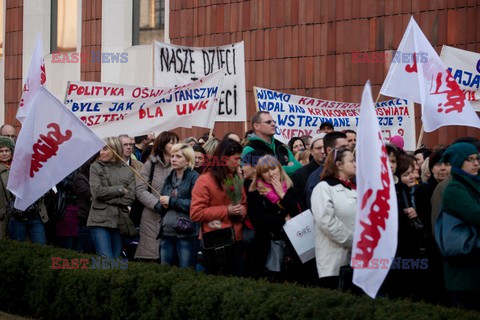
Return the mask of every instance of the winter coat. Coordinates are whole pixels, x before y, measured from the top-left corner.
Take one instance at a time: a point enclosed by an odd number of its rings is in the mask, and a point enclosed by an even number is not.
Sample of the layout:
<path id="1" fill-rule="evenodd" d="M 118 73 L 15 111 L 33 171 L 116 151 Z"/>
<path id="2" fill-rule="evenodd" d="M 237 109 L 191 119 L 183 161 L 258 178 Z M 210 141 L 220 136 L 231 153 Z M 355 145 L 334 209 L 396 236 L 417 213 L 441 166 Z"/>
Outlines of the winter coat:
<path id="1" fill-rule="evenodd" d="M 242 240 L 242 220 L 245 218 L 247 210 L 246 196 L 243 187 L 241 204 L 244 208 L 242 218 L 234 221 L 229 219 L 227 207 L 231 203 L 225 191 L 218 186 L 211 172 L 207 171 L 198 178 L 192 192 L 192 197 L 190 213 L 192 221 L 201 223 L 201 227 L 202 233 L 204 233 L 220 229 L 234 227 L 236 241 Z"/>
<path id="2" fill-rule="evenodd" d="M 320 182 L 314 189 L 312 193 L 311 202 L 315 228 L 315 252 L 318 274 L 319 278 L 334 276 L 339 276 L 339 270 L 341 266 L 349 265 L 354 233 L 355 218 L 356 214 L 357 192 L 344 186 L 338 179 L 332 178 Z"/>
<path id="3" fill-rule="evenodd" d="M 167 209 L 162 206 L 161 214 L 162 218 L 169 210 L 173 210 L 180 215 L 190 217 L 190 210 L 192 194 L 192 191 L 199 175 L 196 171 L 188 168 L 184 172 L 181 182 L 177 188 L 175 197 L 171 195 L 173 188 L 172 180 L 174 175 L 176 175 L 175 170 L 172 170 L 166 179 L 162 189 L 161 195 L 169 196 L 169 204 Z M 194 224 L 194 229 L 191 233 L 187 234 L 177 234 L 178 237 L 194 236 L 199 234 L 198 233 L 199 224 L 191 222 Z"/>
<path id="4" fill-rule="evenodd" d="M 157 239 L 160 229 L 161 215 L 154 210 L 155 205 L 159 202 L 159 197 L 153 190 L 149 193 L 148 186 L 145 181 L 149 180 L 151 166 L 154 165 L 154 173 L 152 183 L 153 188 L 159 193 L 161 193 L 165 180 L 172 170 L 170 164 L 168 166 L 164 164 L 158 155 L 150 155 L 141 172 L 144 181 L 137 177 L 136 186 L 138 200 L 143 203 L 144 207 L 140 224 L 140 237 L 135 255 L 135 258 L 159 260 L 160 240 Z"/>
<path id="5" fill-rule="evenodd" d="M 270 248 L 271 240 L 287 240 L 283 228 L 286 216 L 294 217 L 302 212 L 300 199 L 294 188 L 290 187 L 286 192 L 284 198 L 280 200 L 278 204 L 273 203 L 267 199 L 264 195 L 262 195 L 256 190 L 247 194 L 248 214 L 255 230 L 255 234 L 256 246 L 255 245 L 257 267 L 262 271 L 266 261 Z"/>
<path id="6" fill-rule="evenodd" d="M 90 186 L 92 197 L 92 203 L 86 226 L 95 227 L 118 228 L 118 222 L 121 211 L 128 212 L 128 206 L 132 205 L 135 199 L 135 179 L 134 174 L 124 163 L 102 162 L 98 160 L 90 166 Z M 124 189 L 128 191 L 125 193 Z"/>
<path id="7" fill-rule="evenodd" d="M 474 226 L 480 233 L 480 178 L 474 179 L 465 175 L 454 172 L 452 168 L 452 179 L 444 191 L 442 201 L 443 210 L 453 215 Z M 444 266 L 446 287 L 450 291 L 471 291 L 480 292 L 480 257 L 477 251 L 476 254 L 466 257 L 445 260 Z"/>
<path id="8" fill-rule="evenodd" d="M 79 171 L 74 179 L 74 191 L 77 196 L 77 201 L 78 207 L 77 216 L 80 226 L 86 226 L 86 225 L 90 210 L 92 201 L 92 196 L 90 188 L 89 177 L 86 172 Z"/>
<path id="9" fill-rule="evenodd" d="M 6 189 L 8 181 L 9 169 L 2 163 L 0 163 L 0 177 L 2 185 L 0 188 L 0 240 L 9 238 L 8 233 L 8 226 L 9 218 L 6 212 L 6 205 L 8 200 L 7 189 Z"/>

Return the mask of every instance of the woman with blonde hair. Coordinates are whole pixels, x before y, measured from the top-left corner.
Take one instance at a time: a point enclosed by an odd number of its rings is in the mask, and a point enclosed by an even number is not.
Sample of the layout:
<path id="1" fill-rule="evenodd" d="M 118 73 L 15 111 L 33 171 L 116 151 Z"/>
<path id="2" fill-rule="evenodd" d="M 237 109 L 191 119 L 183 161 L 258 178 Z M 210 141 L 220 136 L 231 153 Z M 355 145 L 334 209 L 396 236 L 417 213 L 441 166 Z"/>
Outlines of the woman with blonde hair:
<path id="1" fill-rule="evenodd" d="M 283 230 L 283 226 L 285 222 L 302 211 L 298 195 L 296 195 L 292 182 L 284 170 L 280 162 L 274 157 L 270 155 L 265 155 L 258 160 L 255 170 L 255 174 L 248 193 L 248 213 L 256 233 L 257 249 L 256 260 L 257 262 L 255 275 L 261 276 L 265 268 L 276 276 L 281 277 L 286 276 L 285 272 L 284 257 L 279 256 L 278 261 L 274 261 L 272 254 L 268 260 L 270 250 L 276 250 L 271 246 L 281 247 L 283 250 L 287 244 L 287 238 Z"/>
<path id="2" fill-rule="evenodd" d="M 120 215 L 125 211 L 128 215 L 129 210 L 128 206 L 132 205 L 135 199 L 135 179 L 133 171 L 128 168 L 123 159 L 118 156 L 123 154 L 123 147 L 120 141 L 117 137 L 109 137 L 104 139 L 106 144 L 100 152 L 99 158 L 90 166 L 90 186 L 92 197 L 92 203 L 87 222 L 87 225 L 91 230 L 97 254 L 105 257 L 114 258 L 118 258 L 122 251 L 122 238 L 118 227 Z"/>
<path id="3" fill-rule="evenodd" d="M 190 219 L 190 210 L 192 191 L 199 174 L 194 170 L 195 160 L 195 156 L 192 147 L 184 143 L 174 145 L 170 151 L 172 170 L 165 180 L 160 197 L 162 221 L 159 237 L 161 239 L 160 250 L 161 263 L 165 265 L 177 265 L 181 268 L 194 267 L 195 263 L 195 254 L 196 242 L 199 226 Z"/>
<path id="4" fill-rule="evenodd" d="M 311 199 L 312 211 L 314 217 L 315 233 L 315 252 L 319 282 L 321 286 L 333 289 L 338 288 L 339 283 L 340 267 L 349 265 L 354 233 L 355 216 L 357 197 L 356 186 L 351 180 L 355 175 L 356 166 L 353 153 L 346 148 L 332 150 L 327 157 L 321 177 L 321 182 L 314 188 Z"/>

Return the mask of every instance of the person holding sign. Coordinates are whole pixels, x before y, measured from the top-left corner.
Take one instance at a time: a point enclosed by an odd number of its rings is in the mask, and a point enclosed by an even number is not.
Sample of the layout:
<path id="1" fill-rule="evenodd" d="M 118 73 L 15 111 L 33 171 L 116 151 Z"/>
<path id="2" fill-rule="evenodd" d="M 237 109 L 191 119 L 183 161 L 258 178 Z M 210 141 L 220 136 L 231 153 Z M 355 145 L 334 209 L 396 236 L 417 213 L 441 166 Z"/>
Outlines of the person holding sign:
<path id="1" fill-rule="evenodd" d="M 286 173 L 290 176 L 298 169 L 302 167 L 302 164 L 296 160 L 289 148 L 278 140 L 274 138 L 275 133 L 276 123 L 269 112 L 263 111 L 258 111 L 252 116 L 251 124 L 254 132 L 248 139 L 248 144 L 243 149 L 242 156 L 246 155 L 254 150 L 259 150 L 263 151 L 267 154 L 274 156 L 281 164 Z"/>
<path id="2" fill-rule="evenodd" d="M 315 227 L 315 252 L 319 282 L 322 287 L 334 289 L 338 288 L 339 282 L 340 268 L 349 264 L 353 241 L 355 221 L 357 197 L 356 185 L 351 181 L 355 175 L 356 169 L 355 160 L 352 152 L 346 148 L 332 150 L 327 157 L 321 177 L 321 181 L 313 190 L 311 201 Z"/>

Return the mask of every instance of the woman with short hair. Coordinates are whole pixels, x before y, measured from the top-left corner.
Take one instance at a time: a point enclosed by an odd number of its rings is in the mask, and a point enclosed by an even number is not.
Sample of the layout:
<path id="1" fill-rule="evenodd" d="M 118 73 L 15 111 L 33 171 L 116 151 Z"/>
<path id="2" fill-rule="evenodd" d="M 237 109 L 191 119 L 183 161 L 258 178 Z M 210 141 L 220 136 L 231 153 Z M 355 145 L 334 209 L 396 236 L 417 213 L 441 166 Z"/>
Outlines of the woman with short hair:
<path id="1" fill-rule="evenodd" d="M 195 162 L 193 148 L 186 144 L 175 144 L 170 151 L 172 170 L 166 179 L 161 192 L 162 196 L 160 197 L 162 221 L 159 237 L 161 240 L 160 251 L 161 263 L 165 265 L 177 265 L 181 268 L 194 267 L 195 263 L 195 257 L 196 239 L 198 235 L 198 224 L 193 222 L 190 218 L 190 210 L 192 190 L 199 175 L 194 169 Z"/>
<path id="2" fill-rule="evenodd" d="M 106 144 L 100 152 L 99 158 L 90 166 L 90 186 L 92 197 L 92 203 L 89 215 L 87 221 L 87 225 L 91 231 L 97 254 L 105 257 L 114 258 L 120 257 L 123 248 L 122 237 L 118 227 L 120 218 L 122 214 L 129 213 L 129 208 L 133 203 L 135 199 L 135 177 L 133 172 L 125 163 L 121 157 L 123 153 L 123 147 L 120 141 L 117 137 L 109 137 L 104 139 Z"/>

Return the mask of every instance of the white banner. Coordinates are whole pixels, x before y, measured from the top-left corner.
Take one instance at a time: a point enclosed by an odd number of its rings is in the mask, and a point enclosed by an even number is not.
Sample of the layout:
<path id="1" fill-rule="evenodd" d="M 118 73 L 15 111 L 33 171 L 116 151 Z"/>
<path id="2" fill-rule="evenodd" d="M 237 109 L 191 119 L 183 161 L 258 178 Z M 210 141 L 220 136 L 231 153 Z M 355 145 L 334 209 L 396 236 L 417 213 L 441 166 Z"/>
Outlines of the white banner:
<path id="1" fill-rule="evenodd" d="M 315 256 L 315 245 L 314 222 L 313 216 L 311 210 L 307 210 L 285 222 L 283 228 L 294 248 L 302 263 L 304 263 L 314 258 Z"/>
<path id="2" fill-rule="evenodd" d="M 258 111 L 269 111 L 272 115 L 273 119 L 277 122 L 275 138 L 287 144 L 291 138 L 306 135 L 313 136 L 318 133 L 320 125 L 324 122 L 329 122 L 333 124 L 337 132 L 346 129 L 357 130 L 360 108 L 360 103 L 339 102 L 294 95 L 257 87 L 253 88 Z M 403 137 L 406 150 L 415 150 L 416 143 L 415 138 L 415 121 L 413 105 L 402 99 L 396 99 L 376 103 L 376 112 L 383 136 L 386 141 L 392 136 L 399 135 Z"/>
<path id="3" fill-rule="evenodd" d="M 223 76 L 223 71 L 219 71 L 206 77 L 180 87 L 173 88 L 141 87 L 128 85 L 110 84 L 94 82 L 70 82 L 67 89 L 65 104 L 71 111 L 101 137 L 114 136 L 121 134 L 128 134 L 132 136 L 137 136 L 153 132 L 166 131 L 180 127 L 189 128 L 196 126 L 210 128 L 215 124 L 215 112 L 218 105 L 218 96 L 221 90 L 221 83 Z"/>
<path id="4" fill-rule="evenodd" d="M 7 188 L 16 196 L 15 207 L 20 210 L 24 210 L 73 171 L 80 166 L 104 146 L 104 142 L 70 112 L 66 110 L 63 104 L 44 88 L 40 87 L 36 96 L 32 103 L 32 107 L 24 122 L 18 138 L 9 176 Z"/>
<path id="5" fill-rule="evenodd" d="M 480 53 L 472 52 L 444 45 L 443 45 L 440 57 L 443 62 L 448 69 L 455 80 L 459 85 L 465 95 L 466 99 L 471 102 L 473 108 L 478 112 L 480 112 Z"/>
<path id="6" fill-rule="evenodd" d="M 356 173 L 357 190 L 358 196 L 354 238 L 352 249 L 351 265 L 353 269 L 353 283 L 363 289 L 365 293 L 374 298 L 388 273 L 397 247 L 398 216 L 397 207 L 397 201 L 393 177 L 390 166 L 387 151 L 382 139 L 379 126 L 376 118 L 371 91 L 370 83 L 368 81 L 363 91 L 360 116 L 360 123 L 357 136 Z"/>
<path id="7" fill-rule="evenodd" d="M 242 42 L 216 47 L 188 47 L 169 44 L 155 41 L 154 46 L 154 86 L 163 87 L 174 87 L 180 85 L 184 85 L 198 79 L 209 75 L 223 68 L 225 76 L 223 88 L 219 95 L 220 99 L 216 121 L 242 122 L 246 121 L 246 99 L 245 76 L 244 47 L 244 43 Z"/>

